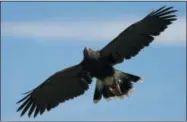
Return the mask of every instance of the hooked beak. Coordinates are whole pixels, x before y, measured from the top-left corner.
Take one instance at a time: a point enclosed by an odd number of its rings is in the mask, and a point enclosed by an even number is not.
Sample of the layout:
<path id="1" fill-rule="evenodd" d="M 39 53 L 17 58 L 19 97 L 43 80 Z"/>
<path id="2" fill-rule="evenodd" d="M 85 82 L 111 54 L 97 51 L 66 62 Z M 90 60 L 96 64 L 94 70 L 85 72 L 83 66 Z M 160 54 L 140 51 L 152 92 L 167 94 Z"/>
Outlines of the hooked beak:
<path id="1" fill-rule="evenodd" d="M 89 48 L 85 47 L 86 50 L 89 51 Z"/>
<path id="2" fill-rule="evenodd" d="M 90 48 L 85 47 L 86 51 L 90 54 Z"/>

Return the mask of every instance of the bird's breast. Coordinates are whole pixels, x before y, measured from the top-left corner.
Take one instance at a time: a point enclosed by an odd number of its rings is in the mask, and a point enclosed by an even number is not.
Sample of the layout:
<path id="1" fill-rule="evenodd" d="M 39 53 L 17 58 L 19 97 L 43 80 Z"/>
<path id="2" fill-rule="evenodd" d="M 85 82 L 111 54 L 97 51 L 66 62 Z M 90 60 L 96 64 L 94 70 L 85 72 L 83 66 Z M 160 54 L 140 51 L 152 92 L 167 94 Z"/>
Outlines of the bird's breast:
<path id="1" fill-rule="evenodd" d="M 86 69 L 92 74 L 92 76 L 96 77 L 97 78 L 102 80 L 107 77 L 113 76 L 114 72 L 114 71 L 113 67 L 109 64 L 105 63 L 107 62 L 98 61 L 100 60 L 96 60 L 94 61 L 87 61 L 85 64 Z"/>

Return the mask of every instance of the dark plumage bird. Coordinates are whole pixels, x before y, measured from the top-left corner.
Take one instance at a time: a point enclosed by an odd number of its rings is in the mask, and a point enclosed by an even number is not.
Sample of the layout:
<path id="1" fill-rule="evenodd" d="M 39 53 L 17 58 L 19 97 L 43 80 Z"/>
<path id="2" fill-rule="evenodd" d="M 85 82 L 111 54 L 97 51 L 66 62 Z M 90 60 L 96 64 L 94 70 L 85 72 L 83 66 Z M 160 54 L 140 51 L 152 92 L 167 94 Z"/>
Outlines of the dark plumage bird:
<path id="1" fill-rule="evenodd" d="M 33 112 L 35 118 L 39 114 L 43 114 L 45 110 L 49 111 L 55 107 L 59 104 L 78 96 L 83 94 L 89 87 L 89 85 L 94 77 L 97 79 L 95 91 L 93 99 L 96 104 L 103 96 L 105 98 L 118 97 L 122 98 L 129 95 L 133 88 L 132 82 L 137 82 L 141 80 L 141 77 L 123 72 L 118 70 L 113 67 L 115 64 L 122 63 L 124 59 L 129 59 L 138 54 L 140 50 L 147 46 L 154 40 L 154 36 L 158 36 L 162 32 L 174 21 L 176 20 L 176 15 L 173 13 L 177 11 L 172 9 L 174 7 L 166 7 L 164 6 L 157 10 L 153 11 L 141 20 L 133 24 L 126 29 L 102 49 L 98 51 L 94 51 L 89 48 L 85 48 L 83 52 L 84 58 L 80 63 L 76 65 L 57 72 L 51 76 L 44 82 L 40 85 L 34 89 L 26 93 L 25 92 L 26 96 L 17 103 L 22 103 L 17 111 L 21 111 L 21 116 L 28 112 L 29 118 Z"/>

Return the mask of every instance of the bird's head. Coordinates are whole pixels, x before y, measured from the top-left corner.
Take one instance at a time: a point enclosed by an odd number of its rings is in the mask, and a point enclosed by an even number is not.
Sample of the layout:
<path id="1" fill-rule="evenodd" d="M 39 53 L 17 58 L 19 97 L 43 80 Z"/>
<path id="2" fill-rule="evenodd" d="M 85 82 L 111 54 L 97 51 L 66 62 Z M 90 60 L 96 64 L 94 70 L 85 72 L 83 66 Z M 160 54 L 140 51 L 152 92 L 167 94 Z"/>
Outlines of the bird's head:
<path id="1" fill-rule="evenodd" d="M 87 58 L 92 59 L 97 57 L 97 52 L 96 52 L 89 48 L 85 47 L 83 53 L 85 58 Z"/>
<path id="2" fill-rule="evenodd" d="M 92 52 L 94 51 L 89 48 L 85 47 L 83 52 L 85 57 L 90 57 Z"/>

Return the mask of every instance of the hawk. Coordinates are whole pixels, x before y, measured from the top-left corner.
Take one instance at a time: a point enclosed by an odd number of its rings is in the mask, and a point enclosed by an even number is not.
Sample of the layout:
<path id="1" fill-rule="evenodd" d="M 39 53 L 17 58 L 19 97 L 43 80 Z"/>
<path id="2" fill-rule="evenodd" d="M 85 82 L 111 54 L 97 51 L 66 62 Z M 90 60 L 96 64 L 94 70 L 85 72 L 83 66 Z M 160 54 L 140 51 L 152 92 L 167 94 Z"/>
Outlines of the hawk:
<path id="1" fill-rule="evenodd" d="M 122 32 L 101 50 L 95 51 L 89 48 L 85 48 L 83 51 L 84 59 L 78 64 L 57 72 L 52 75 L 45 81 L 40 85 L 29 92 L 25 93 L 25 97 L 18 101 L 20 105 L 17 111 L 21 111 L 21 116 L 28 112 L 29 118 L 32 114 L 35 118 L 38 114 L 42 115 L 45 111 L 49 111 L 53 108 L 57 107 L 59 104 L 71 99 L 72 99 L 85 93 L 91 83 L 93 78 L 96 78 L 96 84 L 95 91 L 93 97 L 94 103 L 97 103 L 102 97 L 106 99 L 116 97 L 122 98 L 129 95 L 133 89 L 133 83 L 141 81 L 143 79 L 139 76 L 123 72 L 119 70 L 114 68 L 114 65 L 122 63 L 124 59 L 128 60 L 137 55 L 143 48 L 148 46 L 154 40 L 154 36 L 158 36 L 162 32 L 174 21 L 177 20 L 176 16 L 174 13 L 178 10 L 174 10 L 173 7 L 168 7 L 164 6 L 159 9 L 151 12 L 141 20 L 131 25 Z"/>

